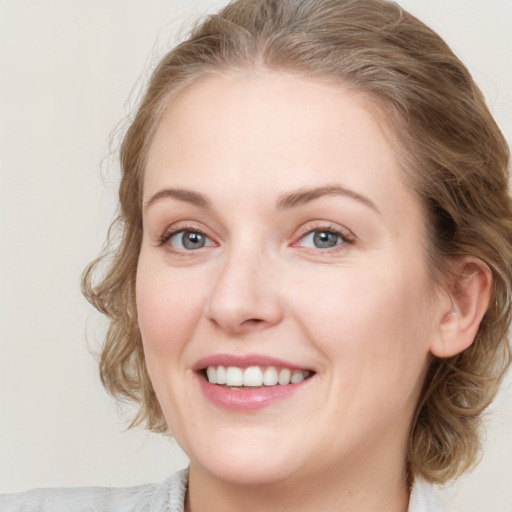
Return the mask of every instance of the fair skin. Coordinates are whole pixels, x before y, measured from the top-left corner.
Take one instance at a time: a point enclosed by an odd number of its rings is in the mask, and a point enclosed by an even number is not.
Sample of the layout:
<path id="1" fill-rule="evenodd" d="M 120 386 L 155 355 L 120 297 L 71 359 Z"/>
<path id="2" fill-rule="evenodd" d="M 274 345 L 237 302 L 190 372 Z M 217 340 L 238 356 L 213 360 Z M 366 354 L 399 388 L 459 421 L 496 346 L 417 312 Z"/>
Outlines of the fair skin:
<path id="1" fill-rule="evenodd" d="M 424 218 L 418 201 L 402 179 L 395 153 L 363 95 L 337 86 L 288 75 L 263 71 L 210 76 L 193 85 L 167 109 L 150 147 L 144 181 L 143 238 L 137 272 L 137 313 L 149 374 L 170 429 L 190 459 L 189 507 L 193 512 L 240 511 L 407 511 L 409 495 L 405 464 L 405 443 L 431 353 L 464 349 L 450 342 L 452 298 L 433 287 L 426 263 Z M 205 374 L 221 366 L 244 370 L 254 365 L 257 377 L 270 367 L 298 372 L 307 378 L 303 382 L 255 387 L 209 383 Z"/>

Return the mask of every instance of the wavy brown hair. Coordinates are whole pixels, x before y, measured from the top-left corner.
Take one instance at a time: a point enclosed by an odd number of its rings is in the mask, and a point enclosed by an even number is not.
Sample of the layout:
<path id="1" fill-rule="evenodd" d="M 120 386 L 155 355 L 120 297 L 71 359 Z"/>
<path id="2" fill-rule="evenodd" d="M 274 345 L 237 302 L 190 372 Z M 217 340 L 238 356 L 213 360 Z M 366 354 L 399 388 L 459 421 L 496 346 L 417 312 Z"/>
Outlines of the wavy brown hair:
<path id="1" fill-rule="evenodd" d="M 492 299 L 472 346 L 460 354 L 446 359 L 432 358 L 410 431 L 406 459 L 413 472 L 433 482 L 444 482 L 472 467 L 479 457 L 481 414 L 493 399 L 511 359 L 507 334 L 511 313 L 512 210 L 508 192 L 509 148 L 467 69 L 437 34 L 393 2 L 382 0 L 238 0 L 199 23 L 186 40 L 166 54 L 155 70 L 122 143 L 120 154 L 122 177 L 119 191 L 120 213 L 112 226 L 106 251 L 88 266 L 83 275 L 83 291 L 88 300 L 111 320 L 100 359 L 100 375 L 105 388 L 116 398 L 136 402 L 138 411 L 131 425 L 145 423 L 152 431 L 167 432 L 167 427 L 148 375 L 136 320 L 135 279 L 142 234 L 141 198 L 146 154 L 165 107 L 190 85 L 209 74 L 234 69 L 260 68 L 337 81 L 342 86 L 362 91 L 376 103 L 397 151 L 406 180 L 424 207 L 427 229 L 426 251 L 434 281 L 446 278 L 446 263 L 451 256 L 469 255 L 480 258 L 492 272 Z"/>

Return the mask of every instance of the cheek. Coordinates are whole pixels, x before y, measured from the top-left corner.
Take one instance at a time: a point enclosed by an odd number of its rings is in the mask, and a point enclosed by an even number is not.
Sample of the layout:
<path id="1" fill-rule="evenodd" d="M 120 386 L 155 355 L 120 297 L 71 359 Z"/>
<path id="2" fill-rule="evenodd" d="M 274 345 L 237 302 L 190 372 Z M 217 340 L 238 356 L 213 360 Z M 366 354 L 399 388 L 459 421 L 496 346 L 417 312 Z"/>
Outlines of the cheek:
<path id="1" fill-rule="evenodd" d="M 180 433 L 180 425 L 187 423 L 183 418 L 192 417 L 189 406 L 194 402 L 189 395 L 190 391 L 189 381 L 190 374 L 185 363 L 187 351 L 194 336 L 202 310 L 200 295 L 189 279 L 176 279 L 175 272 L 165 266 L 151 265 L 142 257 L 138 269 L 136 287 L 137 312 L 147 368 L 153 387 L 167 422 L 174 434 L 178 437 Z"/>
<path id="2" fill-rule="evenodd" d="M 201 297 L 197 292 L 197 287 L 193 286 L 194 280 L 176 278 L 171 268 L 159 269 L 146 264 L 143 259 L 139 265 L 136 284 L 136 297 L 138 320 L 144 345 L 145 351 L 149 357 L 153 354 L 163 356 L 176 354 L 179 348 L 191 338 L 193 330 L 202 312 Z"/>
<path id="3" fill-rule="evenodd" d="M 388 266 L 388 272 L 384 273 L 375 268 L 373 272 L 370 265 L 358 272 L 356 268 L 338 270 L 334 275 L 322 277 L 304 283 L 305 289 L 316 290 L 313 294 L 296 292 L 291 294 L 294 298 L 296 308 L 302 312 L 295 317 L 302 318 L 303 327 L 322 353 L 331 364 L 344 369 L 336 375 L 345 387 L 357 386 L 364 378 L 369 382 L 376 380 L 396 381 L 394 385 L 400 385 L 405 375 L 409 374 L 408 384 L 417 379 L 426 363 L 431 332 L 427 286 L 428 282 L 420 271 L 403 273 Z"/>

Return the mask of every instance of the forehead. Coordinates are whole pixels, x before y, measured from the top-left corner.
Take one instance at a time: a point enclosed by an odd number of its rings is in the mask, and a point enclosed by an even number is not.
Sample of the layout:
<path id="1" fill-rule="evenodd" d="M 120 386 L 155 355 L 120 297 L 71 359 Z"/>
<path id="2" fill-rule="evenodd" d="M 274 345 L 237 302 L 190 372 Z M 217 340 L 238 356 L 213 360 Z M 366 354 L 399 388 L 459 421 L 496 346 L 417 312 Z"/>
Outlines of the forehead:
<path id="1" fill-rule="evenodd" d="M 257 190 L 276 195 L 292 188 L 318 186 L 335 183 L 365 193 L 385 208 L 390 207 L 397 211 L 411 205 L 411 192 L 404 184 L 395 153 L 383 127 L 381 111 L 362 93 L 334 84 L 288 74 L 268 72 L 249 72 L 209 76 L 194 84 L 170 104 L 154 136 L 148 155 L 144 188 L 145 200 L 163 186 L 191 188 L 204 193 L 221 190 L 221 183 L 236 183 L 237 197 L 252 196 Z"/>
<path id="2" fill-rule="evenodd" d="M 165 112 L 150 146 L 149 159 L 160 149 L 171 141 L 177 141 L 171 149 L 176 150 L 180 143 L 192 137 L 204 144 L 202 150 L 214 150 L 218 152 L 229 143 L 244 142 L 244 149 L 247 154 L 254 148 L 265 144 L 269 149 L 276 148 L 286 139 L 291 142 L 298 141 L 301 135 L 307 135 L 311 146 L 323 139 L 327 145 L 339 135 L 346 139 L 352 135 L 353 141 L 373 147 L 382 154 L 389 153 L 381 110 L 373 100 L 366 94 L 330 81 L 304 77 L 293 74 L 264 71 L 255 72 L 239 70 L 224 74 L 207 75 L 188 87 L 173 99 Z M 344 147 L 338 144 L 338 151 Z M 288 150 L 299 149 L 292 146 Z M 359 137 L 364 131 L 365 137 Z"/>

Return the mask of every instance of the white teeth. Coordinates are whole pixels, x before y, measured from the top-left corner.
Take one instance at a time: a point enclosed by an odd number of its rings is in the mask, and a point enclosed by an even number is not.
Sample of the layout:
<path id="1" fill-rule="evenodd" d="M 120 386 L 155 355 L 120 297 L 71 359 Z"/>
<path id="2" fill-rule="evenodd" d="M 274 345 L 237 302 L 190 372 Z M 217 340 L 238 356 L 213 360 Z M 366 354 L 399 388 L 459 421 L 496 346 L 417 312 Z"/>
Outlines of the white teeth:
<path id="1" fill-rule="evenodd" d="M 305 377 L 304 378 L 304 373 L 300 370 L 294 370 L 291 376 L 291 383 L 298 383 L 303 381 Z"/>
<path id="2" fill-rule="evenodd" d="M 243 382 L 243 386 L 257 387 L 262 386 L 263 382 L 263 373 L 260 368 L 256 366 L 252 366 L 245 369 L 244 373 Z"/>
<path id="3" fill-rule="evenodd" d="M 281 385 L 286 385 L 290 383 L 291 377 L 291 370 L 287 369 L 283 369 L 279 372 L 278 383 Z"/>
<path id="4" fill-rule="evenodd" d="M 228 367 L 226 371 L 226 386 L 243 386 L 243 369 L 236 367 Z"/>
<path id="5" fill-rule="evenodd" d="M 272 366 L 266 368 L 265 372 L 263 374 L 263 384 L 266 386 L 273 386 L 277 384 L 278 382 L 278 373 L 276 368 Z"/>
<path id="6" fill-rule="evenodd" d="M 207 370 L 207 377 L 209 382 L 213 384 L 217 384 L 216 371 L 215 367 L 208 367 Z"/>
<path id="7" fill-rule="evenodd" d="M 221 384 L 226 384 L 226 368 L 223 366 L 219 366 L 217 367 L 216 376 L 216 384 L 223 385 Z"/>
<path id="8" fill-rule="evenodd" d="M 274 366 L 265 367 L 253 366 L 244 369 L 232 366 L 228 367 L 220 366 L 209 366 L 206 370 L 207 381 L 212 384 L 223 385 L 230 387 L 254 387 L 269 386 L 295 384 L 301 382 L 310 375 L 310 372 L 303 370 L 293 370 L 286 368 L 279 369 Z"/>

